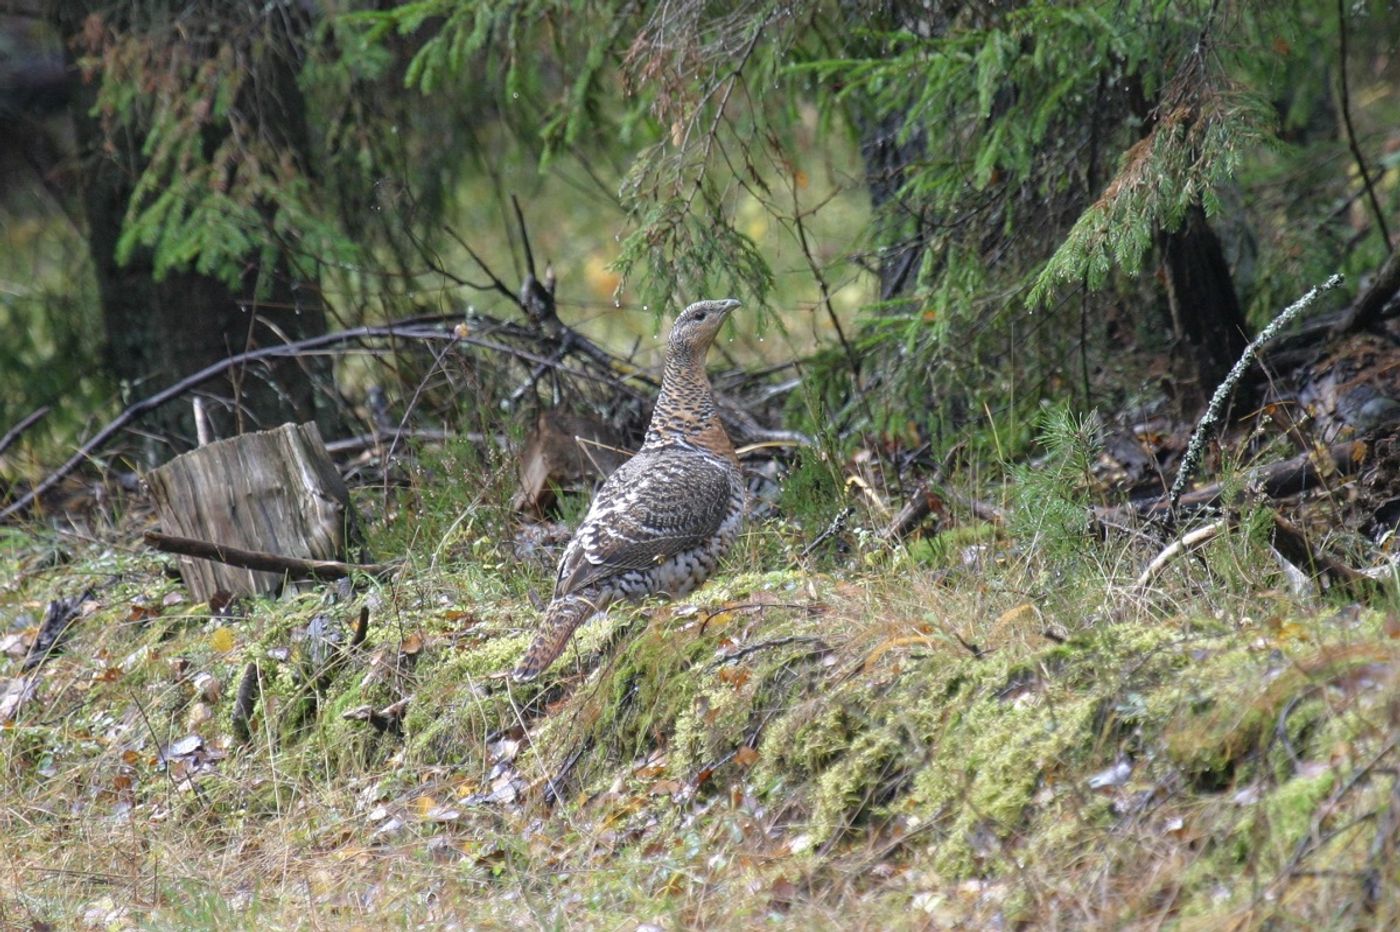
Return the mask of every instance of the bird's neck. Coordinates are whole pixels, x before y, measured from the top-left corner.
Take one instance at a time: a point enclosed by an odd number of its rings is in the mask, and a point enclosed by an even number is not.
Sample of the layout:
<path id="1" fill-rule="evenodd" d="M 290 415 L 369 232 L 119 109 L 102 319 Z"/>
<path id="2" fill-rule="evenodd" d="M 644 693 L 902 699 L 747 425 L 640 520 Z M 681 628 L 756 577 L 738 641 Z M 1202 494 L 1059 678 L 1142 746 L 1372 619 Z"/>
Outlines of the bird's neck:
<path id="1" fill-rule="evenodd" d="M 731 459 L 735 458 L 733 447 L 720 422 L 712 388 L 705 369 L 703 352 L 696 352 L 693 348 L 681 346 L 669 349 L 660 393 L 652 415 L 644 443 L 644 448 L 683 443 L 704 448 Z"/>

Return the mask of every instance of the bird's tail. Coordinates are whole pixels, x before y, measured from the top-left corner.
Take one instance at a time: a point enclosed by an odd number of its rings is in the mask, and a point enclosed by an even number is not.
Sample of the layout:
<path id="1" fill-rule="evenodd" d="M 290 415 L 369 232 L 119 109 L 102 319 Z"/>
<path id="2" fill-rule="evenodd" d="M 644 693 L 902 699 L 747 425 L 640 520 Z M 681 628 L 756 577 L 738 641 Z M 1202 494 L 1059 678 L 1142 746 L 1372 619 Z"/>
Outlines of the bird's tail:
<path id="1" fill-rule="evenodd" d="M 607 606 L 593 593 L 575 593 L 556 599 L 550 603 L 542 623 L 540 632 L 511 674 L 514 681 L 521 682 L 532 680 L 550 666 L 563 651 L 573 633 L 583 622 Z"/>

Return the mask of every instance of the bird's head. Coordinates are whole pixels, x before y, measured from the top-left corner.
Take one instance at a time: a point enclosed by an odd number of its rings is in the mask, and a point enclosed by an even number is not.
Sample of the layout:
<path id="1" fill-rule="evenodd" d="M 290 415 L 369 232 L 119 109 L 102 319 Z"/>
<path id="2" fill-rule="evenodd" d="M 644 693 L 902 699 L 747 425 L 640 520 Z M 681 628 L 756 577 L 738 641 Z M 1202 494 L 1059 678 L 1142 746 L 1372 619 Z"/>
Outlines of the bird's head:
<path id="1" fill-rule="evenodd" d="M 700 300 L 688 306 L 676 319 L 671 330 L 668 343 L 672 351 L 681 350 L 703 357 L 730 312 L 741 305 L 736 299 Z"/>

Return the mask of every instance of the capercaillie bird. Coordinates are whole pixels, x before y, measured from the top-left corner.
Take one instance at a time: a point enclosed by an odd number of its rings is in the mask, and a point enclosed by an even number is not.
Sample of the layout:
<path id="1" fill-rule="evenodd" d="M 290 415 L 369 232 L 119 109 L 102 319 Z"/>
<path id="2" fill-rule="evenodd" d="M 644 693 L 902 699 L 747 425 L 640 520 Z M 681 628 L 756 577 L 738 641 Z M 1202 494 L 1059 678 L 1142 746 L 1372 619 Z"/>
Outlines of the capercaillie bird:
<path id="1" fill-rule="evenodd" d="M 680 597 L 706 581 L 736 536 L 744 513 L 746 488 L 731 441 L 722 426 L 705 366 L 706 354 L 723 322 L 740 302 L 726 299 L 692 303 L 677 318 L 669 334 L 662 385 L 641 449 L 604 481 L 560 560 L 553 594 L 539 633 L 511 675 L 517 681 L 532 680 L 556 660 L 579 625 L 621 597 L 637 599 L 656 592 Z"/>

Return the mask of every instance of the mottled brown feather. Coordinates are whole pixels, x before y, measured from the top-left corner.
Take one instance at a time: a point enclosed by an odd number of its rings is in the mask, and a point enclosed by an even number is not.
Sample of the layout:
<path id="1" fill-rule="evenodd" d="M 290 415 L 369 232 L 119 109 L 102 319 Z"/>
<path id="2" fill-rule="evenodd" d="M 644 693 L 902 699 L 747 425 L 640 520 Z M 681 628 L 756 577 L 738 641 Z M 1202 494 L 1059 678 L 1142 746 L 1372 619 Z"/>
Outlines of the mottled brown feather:
<path id="1" fill-rule="evenodd" d="M 560 563 L 554 598 L 570 594 L 588 585 L 627 569 L 644 569 L 687 550 L 701 546 L 715 534 L 726 517 L 731 485 L 730 475 L 720 464 L 699 459 L 691 452 L 673 448 L 641 452 L 617 471 L 619 481 L 601 489 L 586 521 L 580 527 Z"/>
<path id="2" fill-rule="evenodd" d="M 735 536 L 744 508 L 744 486 L 733 447 L 721 424 L 704 364 L 705 355 L 725 317 L 738 301 L 696 302 L 679 315 L 668 340 L 667 363 L 661 389 L 642 449 L 604 482 L 560 561 L 553 597 L 538 635 L 512 674 L 516 680 L 531 680 L 558 657 L 579 625 L 618 597 L 636 598 L 654 592 L 683 594 L 706 580 Z"/>

